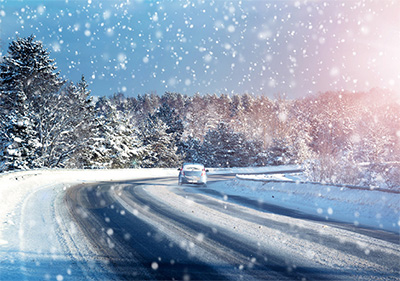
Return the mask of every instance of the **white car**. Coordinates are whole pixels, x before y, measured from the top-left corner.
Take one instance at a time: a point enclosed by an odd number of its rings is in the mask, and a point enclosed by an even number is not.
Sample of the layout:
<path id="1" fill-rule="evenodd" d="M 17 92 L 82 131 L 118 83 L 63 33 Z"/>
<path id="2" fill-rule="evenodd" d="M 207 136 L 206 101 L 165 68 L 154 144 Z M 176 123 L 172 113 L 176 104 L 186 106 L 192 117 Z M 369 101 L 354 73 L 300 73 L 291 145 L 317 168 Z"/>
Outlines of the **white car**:
<path id="1" fill-rule="evenodd" d="M 199 184 L 206 185 L 207 183 L 207 174 L 205 174 L 209 171 L 205 169 L 204 165 L 196 163 L 184 163 L 182 167 L 183 168 L 177 169 L 181 172 L 179 174 L 178 183 L 179 185 L 187 183 Z"/>

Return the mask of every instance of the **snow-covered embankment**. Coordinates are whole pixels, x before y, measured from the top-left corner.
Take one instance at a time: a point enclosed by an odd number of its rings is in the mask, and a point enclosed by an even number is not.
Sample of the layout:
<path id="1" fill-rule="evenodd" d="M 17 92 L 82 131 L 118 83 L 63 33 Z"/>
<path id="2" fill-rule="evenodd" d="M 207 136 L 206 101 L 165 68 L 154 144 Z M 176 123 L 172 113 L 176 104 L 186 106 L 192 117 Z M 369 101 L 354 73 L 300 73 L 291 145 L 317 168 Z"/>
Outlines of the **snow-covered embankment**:
<path id="1" fill-rule="evenodd" d="M 107 271 L 104 271 L 102 266 L 96 266 L 97 259 L 93 255 L 88 243 L 76 231 L 75 224 L 69 219 L 63 199 L 68 187 L 84 183 L 107 181 L 120 181 L 147 178 L 158 176 L 177 176 L 177 169 L 138 169 L 130 170 L 40 170 L 8 173 L 0 176 L 0 197 L 1 201 L 0 210 L 0 275 L 2 280 L 19 280 L 23 277 L 34 280 L 65 280 L 68 276 L 68 280 L 107 280 Z"/>
<path id="2" fill-rule="evenodd" d="M 220 191 L 227 194 L 244 196 L 245 197 L 267 203 L 296 210 L 303 213 L 310 214 L 324 218 L 328 220 L 335 220 L 389 231 L 399 233 L 400 227 L 400 193 L 386 190 L 372 190 L 360 188 L 353 188 L 304 182 L 300 174 L 287 174 L 280 173 L 272 175 L 237 175 L 236 179 L 228 184 L 223 184 L 218 187 Z"/>
<path id="3" fill-rule="evenodd" d="M 18 219 L 15 215 L 15 209 L 20 205 L 28 195 L 38 190 L 51 187 L 65 189 L 70 186 L 83 183 L 102 181 L 119 181 L 133 179 L 150 177 L 155 176 L 177 176 L 177 171 L 174 169 L 125 169 L 121 170 L 39 170 L 16 172 L 0 175 L 0 197 L 1 201 L 0 212 L 0 245 L 9 243 L 1 237 L 2 230 L 8 225 L 15 225 Z"/>

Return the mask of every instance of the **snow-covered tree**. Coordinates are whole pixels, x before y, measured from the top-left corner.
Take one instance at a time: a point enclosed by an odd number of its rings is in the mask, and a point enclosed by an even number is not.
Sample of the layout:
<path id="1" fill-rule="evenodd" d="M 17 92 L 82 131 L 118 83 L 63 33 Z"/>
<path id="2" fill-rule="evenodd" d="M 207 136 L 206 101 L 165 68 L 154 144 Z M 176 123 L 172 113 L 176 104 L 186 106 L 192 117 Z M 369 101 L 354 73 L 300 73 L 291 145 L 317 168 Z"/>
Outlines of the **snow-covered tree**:
<path id="1" fill-rule="evenodd" d="M 205 111 L 207 111 L 208 105 L 204 97 L 197 93 L 192 97 L 191 97 L 188 103 L 187 113 L 185 117 L 185 137 L 189 137 L 197 138 L 203 140 L 205 135 L 207 132 L 207 127 L 208 119 Z"/>
<path id="2" fill-rule="evenodd" d="M 1 147 L 0 156 L 0 171 L 4 171 L 18 169 L 31 169 L 36 158 L 35 151 L 40 148 L 40 146 L 37 132 L 29 117 L 30 116 L 17 116 L 8 114 L 1 125 L 0 135 L 1 133 L 0 142 Z"/>
<path id="3" fill-rule="evenodd" d="M 187 101 L 187 96 L 185 96 L 179 93 L 166 92 L 161 96 L 160 101 L 161 105 L 163 104 L 167 104 L 169 107 L 174 109 L 174 110 L 178 115 L 183 113 L 185 109 L 186 99 Z"/>
<path id="4" fill-rule="evenodd" d="M 3 170 L 18 169 L 24 169 L 41 165 L 36 162 L 37 157 L 36 152 L 42 148 L 41 136 L 38 127 L 37 109 L 43 106 L 43 103 L 53 103 L 54 99 L 47 100 L 47 96 L 57 93 L 61 87 L 65 82 L 60 78 L 55 65 L 54 60 L 50 59 L 48 51 L 44 49 L 42 43 L 35 40 L 34 35 L 27 38 L 18 38 L 10 44 L 8 52 L 3 58 L 0 64 L 0 106 L 3 117 L 0 131 L 1 148 L 1 165 Z"/>
<path id="5" fill-rule="evenodd" d="M 85 166 L 93 168 L 130 168 L 135 167 L 141 164 L 141 143 L 138 138 L 138 134 L 135 128 L 129 121 L 125 113 L 117 110 L 116 105 L 106 98 L 101 98 L 97 104 L 98 111 L 95 125 L 97 126 L 91 136 L 88 146 L 81 152 L 83 153 L 82 162 Z"/>
<path id="6" fill-rule="evenodd" d="M 82 75 L 81 80 L 74 86 L 71 82 L 69 85 L 69 90 L 62 92 L 65 95 L 66 103 L 64 107 L 64 112 L 68 113 L 69 116 L 66 121 L 70 130 L 67 135 L 70 140 L 70 144 L 68 145 L 71 149 L 71 153 L 67 162 L 67 166 L 72 167 L 80 168 L 84 166 L 88 157 L 86 153 L 92 142 L 92 138 L 96 135 L 98 122 L 95 107 L 95 103 L 90 95 L 90 91 L 84 76 Z"/>
<path id="7" fill-rule="evenodd" d="M 155 113 L 148 116 L 141 125 L 139 129 L 140 133 L 140 138 L 143 144 L 143 156 L 142 167 L 176 167 L 180 165 L 182 158 L 178 153 L 178 148 L 176 144 L 176 135 L 166 123 Z"/>
<path id="8" fill-rule="evenodd" d="M 180 154 L 183 154 L 185 162 L 203 163 L 205 155 L 202 152 L 202 145 L 201 141 L 197 138 L 193 138 L 192 136 L 189 136 L 188 139 L 182 142 L 181 150 L 182 150 Z"/>
<path id="9" fill-rule="evenodd" d="M 215 130 L 210 130 L 205 136 L 200 155 L 206 165 L 212 167 L 239 167 L 257 164 L 256 156 L 262 149 L 262 142 L 247 140 L 244 134 L 235 132 L 225 123 L 221 122 Z"/>
<path id="10" fill-rule="evenodd" d="M 49 52 L 45 49 L 40 41 L 36 41 L 34 35 L 26 38 L 18 38 L 10 43 L 7 53 L 0 64 L 0 80 L 1 104 L 2 108 L 18 115 L 24 116 L 26 110 L 44 92 L 57 92 L 66 81 L 60 78 L 54 60 L 49 58 Z"/>
<path id="11" fill-rule="evenodd" d="M 89 95 L 88 86 L 84 78 L 76 86 L 72 83 L 67 83 L 60 78 L 55 66 L 54 61 L 49 58 L 49 53 L 43 47 L 41 43 L 37 41 L 32 36 L 27 38 L 19 38 L 11 43 L 9 51 L 1 63 L 1 98 L 0 103 L 1 111 L 7 114 L 1 125 L 1 161 L 3 170 L 22 169 L 48 167 L 73 167 L 78 166 L 76 157 L 87 144 L 92 132 L 94 115 L 93 104 Z"/>
<path id="12" fill-rule="evenodd" d="M 182 121 L 179 117 L 174 108 L 172 108 L 166 103 L 162 103 L 162 104 L 155 113 L 154 115 L 165 123 L 167 127 L 166 133 L 172 136 L 173 138 L 176 146 L 179 146 L 184 130 L 183 122 Z"/>

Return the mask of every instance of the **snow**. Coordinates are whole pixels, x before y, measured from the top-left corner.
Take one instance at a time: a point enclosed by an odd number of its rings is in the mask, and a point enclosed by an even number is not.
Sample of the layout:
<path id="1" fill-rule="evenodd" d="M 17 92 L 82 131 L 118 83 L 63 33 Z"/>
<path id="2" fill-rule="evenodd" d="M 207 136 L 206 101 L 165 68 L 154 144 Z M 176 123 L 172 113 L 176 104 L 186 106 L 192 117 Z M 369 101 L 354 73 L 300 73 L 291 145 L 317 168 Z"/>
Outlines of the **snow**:
<path id="1" fill-rule="evenodd" d="M 215 189 L 225 194 L 242 196 L 253 199 L 260 202 L 277 205 L 304 213 L 314 215 L 332 221 L 339 221 L 357 225 L 362 225 L 367 227 L 376 228 L 399 233 L 400 227 L 400 193 L 388 190 L 371 190 L 363 188 L 328 185 L 306 182 L 302 173 L 276 173 L 271 175 L 237 175 L 234 181 L 215 186 Z"/>
<path id="2" fill-rule="evenodd" d="M 198 187 L 184 186 L 185 192 L 179 192 L 179 188 L 160 184 L 155 184 L 144 189 L 150 196 L 176 210 L 181 216 L 188 217 L 209 227 L 216 233 L 226 233 L 245 244 L 253 246 L 274 256 L 290 257 L 290 262 L 286 261 L 288 272 L 296 267 L 314 268 L 316 271 L 329 268 L 336 272 L 351 272 L 351 278 L 359 280 L 371 280 L 372 276 L 366 276 L 366 272 L 386 272 L 385 268 L 370 260 L 347 253 L 344 249 L 353 243 L 367 255 L 373 252 L 378 252 L 398 256 L 398 245 L 353 232 L 340 227 L 333 227 L 328 223 L 295 218 L 289 216 L 259 211 L 232 203 L 227 195 L 222 198 L 214 198 L 198 192 Z M 210 182 L 209 188 L 223 190 L 229 195 L 232 191 L 232 181 L 224 184 Z M 164 233 L 173 241 L 180 239 L 182 249 L 189 242 L 186 238 L 175 233 L 173 229 Z M 201 243 L 194 243 L 187 251 L 197 257 L 207 260 L 207 256 L 202 256 L 200 252 L 202 248 Z M 256 188 L 252 190 L 249 187 L 247 195 L 260 195 Z M 342 250 L 330 246 L 328 241 L 335 241 L 336 245 L 343 245 Z M 255 221 L 245 219 L 246 215 L 258 217 Z M 398 272 L 396 268 L 391 274 L 397 277 Z M 312 236 L 311 240 L 305 238 L 304 234 Z M 278 226 L 283 224 L 291 226 L 288 228 Z M 250 267 L 254 261 L 248 257 Z M 231 252 L 227 251 L 223 253 L 228 256 Z M 238 193 L 240 195 L 246 195 L 246 192 Z M 247 280 L 247 276 L 243 276 L 243 280 Z M 204 200 L 210 204 L 203 204 Z M 189 194 L 191 189 L 194 194 Z M 243 269 L 242 264 L 239 269 Z"/>
<path id="3" fill-rule="evenodd" d="M 0 21 L 6 26 L 13 26 L 13 29 L 3 29 L 1 34 L 3 43 L 16 36 L 35 34 L 52 49 L 62 71 L 76 81 L 82 72 L 95 78 L 90 81 L 94 93 L 99 96 L 125 91 L 130 95 L 147 92 L 153 90 L 158 92 L 182 90 L 187 93 L 250 92 L 256 94 L 273 93 L 287 93 L 294 98 L 299 93 L 315 93 L 327 90 L 360 90 L 379 85 L 388 88 L 399 90 L 398 64 L 399 60 L 397 49 L 400 40 L 397 32 L 399 1 L 312 1 L 178 1 L 171 5 L 153 1 L 46 1 L 49 5 L 36 7 L 28 1 L 2 0 L 0 4 Z M 184 71 L 190 66 L 190 73 Z M 321 65 L 316 68 L 309 65 Z"/>
<path id="4" fill-rule="evenodd" d="M 209 169 L 209 174 L 226 174 L 233 173 L 237 175 L 235 180 L 211 186 L 228 197 L 231 195 L 242 196 L 259 202 L 276 205 L 331 221 L 339 221 L 351 224 L 380 229 L 393 232 L 400 233 L 400 193 L 387 190 L 371 190 L 363 188 L 329 185 L 307 182 L 305 176 L 300 172 L 288 172 L 301 169 L 296 165 L 290 166 L 278 166 L 247 168 Z"/>
<path id="5" fill-rule="evenodd" d="M 241 174 L 239 173 L 245 174 L 243 173 L 250 174 L 271 173 L 278 173 L 284 171 L 300 170 L 302 166 L 296 165 L 286 165 L 284 166 L 274 166 L 258 167 L 236 168 L 235 167 L 231 168 L 206 168 L 210 171 L 209 172 L 208 174 L 212 175 L 213 174 Z"/>
<path id="6" fill-rule="evenodd" d="M 236 177 L 240 179 L 256 180 L 265 181 L 277 181 L 294 182 L 298 182 L 302 181 L 302 183 L 305 179 L 302 173 L 289 173 L 287 174 L 283 173 L 279 173 L 279 171 L 275 172 L 277 173 L 269 174 L 257 174 L 259 175 L 238 174 Z"/>
<path id="7" fill-rule="evenodd" d="M 24 200 L 33 193 L 42 189 L 51 187 L 62 186 L 62 190 L 70 186 L 89 182 L 131 180 L 141 178 L 147 178 L 155 175 L 160 176 L 177 176 L 178 172 L 174 169 L 122 169 L 118 170 L 38 170 L 18 172 L 8 173 L 0 176 L 0 198 L 6 198 L 2 203 L 0 210 L 0 222 L 2 225 L 7 224 L 14 224 L 15 215 L 14 210 L 21 205 Z M 3 226 L 0 227 L 0 240 L 6 245 L 6 241 L 2 240 L 1 233 L 2 235 Z"/>
<path id="8" fill-rule="evenodd" d="M 102 266 L 86 257 L 93 257 L 93 251 L 87 247 L 88 243 L 84 237 L 70 237 L 77 231 L 73 221 L 65 225 L 66 211 L 63 204 L 63 196 L 66 189 L 71 186 L 89 182 L 129 180 L 141 178 L 148 178 L 154 176 L 177 176 L 178 171 L 174 169 L 147 169 L 125 170 L 38 170 L 8 173 L 0 176 L 0 198 L 3 199 L 0 209 L 0 257 L 1 262 L 0 269 L 1 280 L 20 280 L 21 276 L 27 276 L 36 280 L 46 280 L 51 279 L 64 280 L 64 276 L 72 279 L 69 280 L 103 280 L 106 273 Z M 85 270 L 89 265 L 93 269 L 92 273 Z"/>
<path id="9" fill-rule="evenodd" d="M 6 279 L 17 280 L 23 274 L 35 272 L 33 278 L 62 280 L 68 276 L 75 280 L 101 277 L 105 270 L 95 263 L 90 265 L 94 273 L 87 273 L 82 265 L 86 257 L 90 257 L 92 253 L 83 237 L 79 241 L 65 234 L 77 231 L 72 221 L 69 225 L 63 225 L 63 219 L 66 215 L 62 209 L 64 191 L 71 186 L 90 182 L 131 180 L 155 177 L 177 177 L 178 173 L 177 169 L 125 169 L 123 170 L 37 170 L 7 173 L 0 176 L 0 198 L 3 199 L 0 209 L 0 258 L 3 262 L 0 266 L 0 272 Z M 277 167 L 243 168 L 217 169 L 208 167 L 209 174 L 237 174 L 236 178 L 230 181 L 210 182 L 208 187 L 225 194 L 224 200 L 233 195 L 239 195 L 262 202 L 277 205 L 324 218 L 330 221 L 336 220 L 399 233 L 400 223 L 400 194 L 376 190 L 354 189 L 310 183 L 299 183 L 304 180 L 299 172 L 289 172 L 299 170 L 298 166 L 279 166 Z M 162 200 L 170 200 L 162 195 L 172 192 L 155 188 L 148 188 L 150 194 Z M 184 203 L 175 208 L 188 208 Z M 251 172 L 255 175 L 239 175 Z M 204 220 L 210 220 L 209 216 L 205 215 Z M 261 176 L 260 173 L 274 173 Z M 59 240 L 59 235 L 66 236 Z M 246 227 L 245 223 L 240 227 Z"/>

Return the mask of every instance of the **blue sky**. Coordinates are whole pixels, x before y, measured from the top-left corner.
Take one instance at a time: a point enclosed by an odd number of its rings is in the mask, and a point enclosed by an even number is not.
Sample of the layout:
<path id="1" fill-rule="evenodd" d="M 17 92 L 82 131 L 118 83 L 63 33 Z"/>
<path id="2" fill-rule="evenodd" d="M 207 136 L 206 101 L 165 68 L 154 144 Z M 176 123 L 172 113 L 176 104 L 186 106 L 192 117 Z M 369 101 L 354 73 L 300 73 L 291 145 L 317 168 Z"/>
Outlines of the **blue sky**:
<path id="1" fill-rule="evenodd" d="M 73 81 L 78 81 L 83 73 L 89 82 L 93 95 L 101 96 L 121 92 L 128 96 L 155 92 L 161 94 L 168 91 L 191 95 L 197 92 L 201 94 L 215 94 L 249 93 L 274 97 L 283 94 L 290 98 L 295 98 L 327 91 L 366 91 L 375 87 L 388 88 L 400 92 L 400 1 L 379 0 L 373 1 L 321 1 L 317 0 L 269 1 L 159 1 L 111 0 L 107 1 L 85 0 L 20 1 L 0 0 L 1 48 L 4 56 L 9 43 L 18 36 L 23 37 L 34 34 L 52 54 L 62 75 Z"/>

